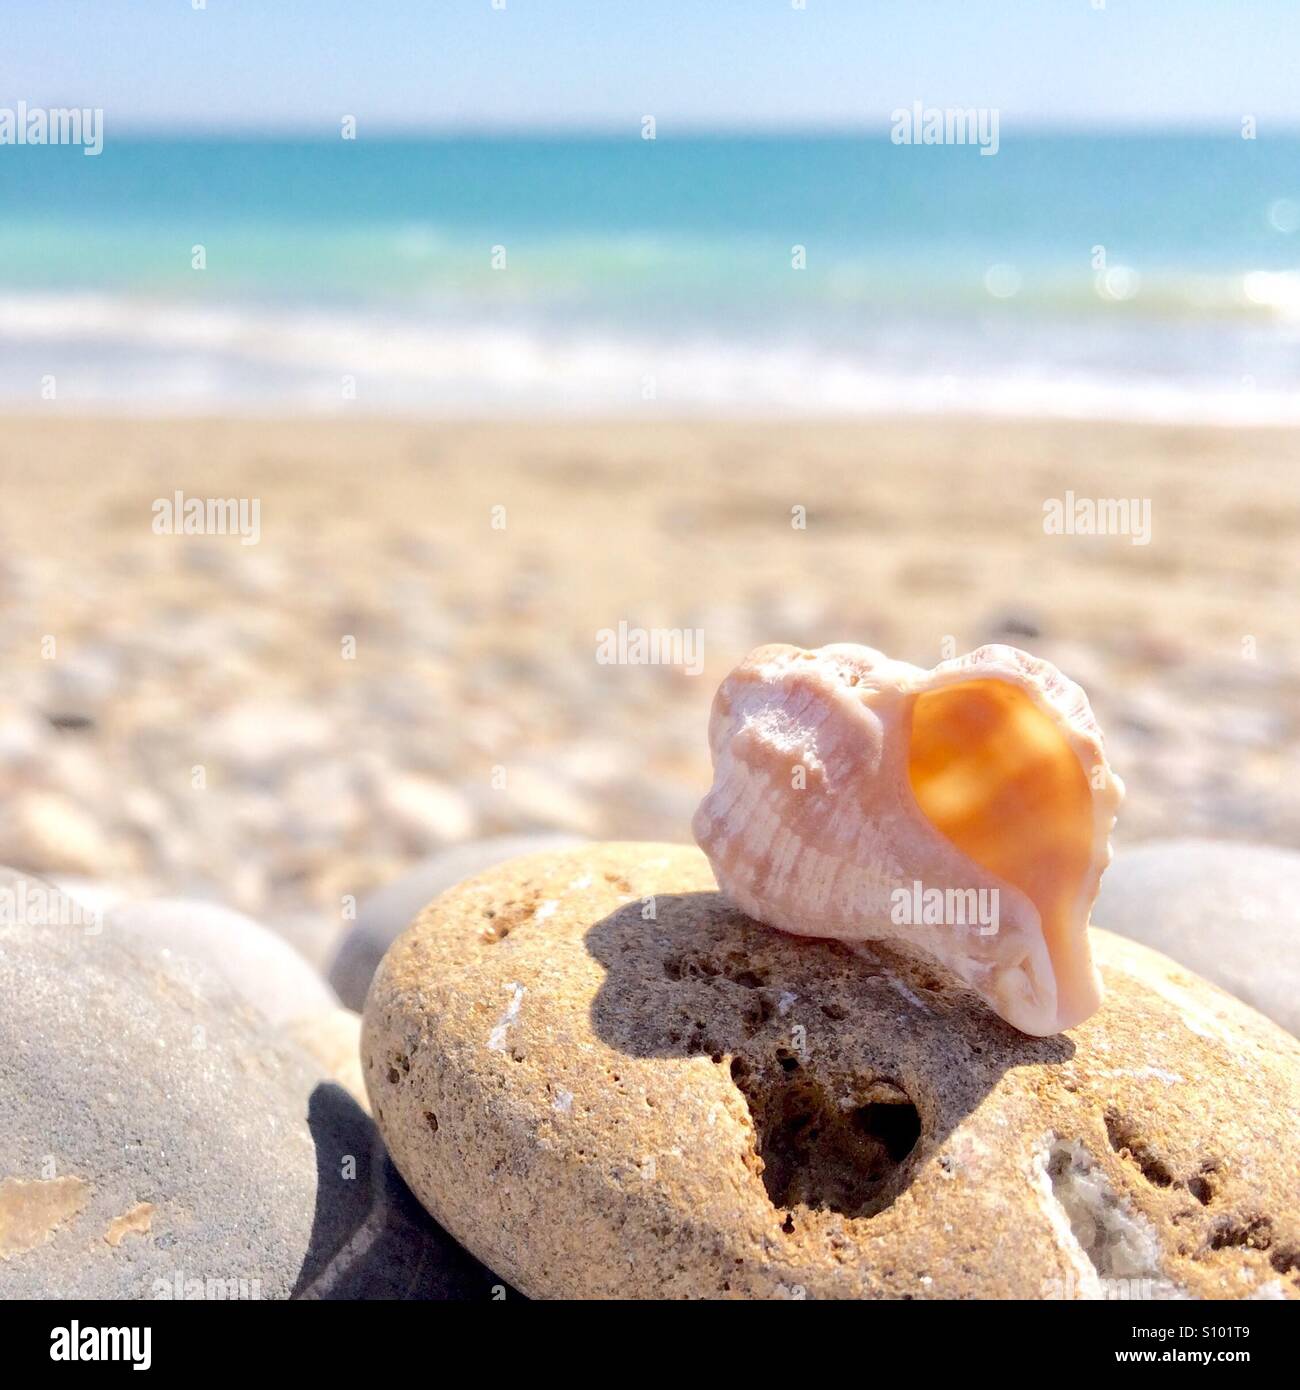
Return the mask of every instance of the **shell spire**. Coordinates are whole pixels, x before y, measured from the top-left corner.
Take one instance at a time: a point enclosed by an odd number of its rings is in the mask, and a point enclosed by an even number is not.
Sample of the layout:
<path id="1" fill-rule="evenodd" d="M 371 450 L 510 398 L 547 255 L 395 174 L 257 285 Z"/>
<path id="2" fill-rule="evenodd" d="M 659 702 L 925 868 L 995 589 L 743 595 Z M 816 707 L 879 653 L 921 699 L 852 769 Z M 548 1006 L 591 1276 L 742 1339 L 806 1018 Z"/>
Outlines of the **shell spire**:
<path id="1" fill-rule="evenodd" d="M 1008 1022 L 1027 1034 L 1046 1036 L 1081 1023 L 1099 1007 L 1103 993 L 1088 942 L 1088 917 L 1110 856 L 1110 840 L 1124 786 L 1107 762 L 1101 734 L 1083 691 L 1049 663 L 1010 646 L 988 645 L 926 671 L 863 646 L 838 644 L 812 650 L 777 645 L 757 648 L 724 680 L 713 702 L 709 733 L 715 781 L 696 812 L 692 828 L 722 890 L 751 917 L 790 933 L 851 941 L 894 939 L 922 951 L 955 973 Z"/>

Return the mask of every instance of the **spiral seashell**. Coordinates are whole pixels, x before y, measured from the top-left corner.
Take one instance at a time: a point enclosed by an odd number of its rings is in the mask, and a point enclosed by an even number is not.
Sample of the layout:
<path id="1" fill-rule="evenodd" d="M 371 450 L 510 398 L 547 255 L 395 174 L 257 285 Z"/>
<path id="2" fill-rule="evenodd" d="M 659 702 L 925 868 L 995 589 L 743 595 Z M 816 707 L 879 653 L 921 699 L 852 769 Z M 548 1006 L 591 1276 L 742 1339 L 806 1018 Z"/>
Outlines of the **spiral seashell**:
<path id="1" fill-rule="evenodd" d="M 1027 1034 L 1046 1036 L 1081 1023 L 1099 1007 L 1103 993 L 1088 941 L 1088 917 L 1111 853 L 1109 839 L 1123 795 L 1123 784 L 1107 763 L 1101 734 L 1083 691 L 1049 663 L 1010 646 L 988 645 L 926 671 L 866 647 L 840 643 L 811 651 L 778 644 L 757 648 L 724 680 L 713 702 L 709 733 L 715 781 L 694 816 L 693 830 L 723 892 L 753 918 L 793 934 L 853 941 L 895 939 L 934 958 L 978 993 L 1003 1019 Z"/>

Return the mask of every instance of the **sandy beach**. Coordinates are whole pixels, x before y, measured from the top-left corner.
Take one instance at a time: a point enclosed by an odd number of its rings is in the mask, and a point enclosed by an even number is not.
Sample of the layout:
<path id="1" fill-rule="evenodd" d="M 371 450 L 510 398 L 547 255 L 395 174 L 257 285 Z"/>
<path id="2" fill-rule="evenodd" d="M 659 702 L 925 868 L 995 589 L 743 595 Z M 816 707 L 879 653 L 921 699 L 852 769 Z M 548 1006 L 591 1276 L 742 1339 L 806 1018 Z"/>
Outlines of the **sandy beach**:
<path id="1" fill-rule="evenodd" d="M 1088 690 L 1129 793 L 1116 844 L 1182 832 L 1300 845 L 1300 639 L 1291 620 L 1300 588 L 1300 433 L 935 419 L 803 424 L 419 424 L 390 421 L 134 421 L 10 418 L 0 436 L 0 585 L 6 677 L 0 715 L 0 862 L 139 892 L 209 896 L 272 922 L 319 960 L 343 922 L 345 904 L 443 844 L 506 830 L 553 826 L 601 837 L 688 840 L 690 813 L 708 782 L 707 711 L 716 683 L 752 645 L 859 640 L 925 666 L 988 641 L 1009 641 L 1052 659 Z M 1044 504 L 1064 497 L 1150 501 L 1150 538 L 1045 534 Z M 259 536 L 155 534 L 155 502 L 176 495 L 257 502 Z M 619 627 L 700 634 L 701 669 L 598 661 L 598 632 Z"/>

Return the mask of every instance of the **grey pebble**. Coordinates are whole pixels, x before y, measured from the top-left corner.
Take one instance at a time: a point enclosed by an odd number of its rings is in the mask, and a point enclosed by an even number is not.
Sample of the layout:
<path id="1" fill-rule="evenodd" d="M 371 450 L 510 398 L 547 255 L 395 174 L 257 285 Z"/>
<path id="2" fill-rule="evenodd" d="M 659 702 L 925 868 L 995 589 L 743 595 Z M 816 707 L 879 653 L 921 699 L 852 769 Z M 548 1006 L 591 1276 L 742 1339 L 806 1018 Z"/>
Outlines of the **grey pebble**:
<path id="1" fill-rule="evenodd" d="M 1152 841 L 1118 853 L 1104 876 L 1092 919 L 1095 924 L 1137 940 L 1164 953 L 1248 1003 L 1298 1036 L 1300 1029 L 1300 853 L 1276 847 L 1190 838 Z"/>
<path id="2" fill-rule="evenodd" d="M 68 899 L 40 880 L 0 869 L 0 1152 L 0 1298 L 489 1298 L 499 1282 L 423 1213 L 391 1166 L 373 1123 L 351 1096 L 251 1009 L 239 1010 L 217 978 L 174 971 L 134 933 L 95 928 Z"/>
<path id="3" fill-rule="evenodd" d="M 160 899 L 123 904 L 109 909 L 104 918 L 104 931 L 121 933 L 136 940 L 142 953 L 152 957 L 166 951 L 170 967 L 178 971 L 212 973 L 234 992 L 253 1005 L 273 1026 L 333 1009 L 338 1004 L 331 990 L 299 953 L 278 936 L 242 914 L 208 902 L 180 899 Z"/>

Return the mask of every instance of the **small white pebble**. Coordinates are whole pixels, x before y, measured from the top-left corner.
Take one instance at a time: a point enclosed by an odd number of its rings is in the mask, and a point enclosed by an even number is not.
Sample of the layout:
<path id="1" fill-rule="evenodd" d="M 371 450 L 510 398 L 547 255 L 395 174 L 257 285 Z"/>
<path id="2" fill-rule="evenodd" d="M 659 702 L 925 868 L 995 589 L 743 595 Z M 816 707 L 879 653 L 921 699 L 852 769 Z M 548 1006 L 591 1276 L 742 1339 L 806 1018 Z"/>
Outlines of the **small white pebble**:
<path id="1" fill-rule="evenodd" d="M 786 991 L 781 993 L 778 1000 L 777 1009 L 778 1014 L 783 1017 L 787 1015 L 791 1007 L 797 1000 L 798 996 L 791 992 Z"/>
<path id="2" fill-rule="evenodd" d="M 505 1051 L 506 1034 L 510 1026 L 515 1020 L 519 1012 L 523 997 L 526 991 L 524 987 L 512 982 L 502 986 L 513 995 L 501 1017 L 489 1036 L 487 1046 L 490 1050 Z"/>
<path id="3" fill-rule="evenodd" d="M 891 987 L 913 1006 L 923 1011 L 927 1009 L 926 1004 L 901 981 L 891 974 L 886 976 Z"/>
<path id="4" fill-rule="evenodd" d="M 569 1091 L 560 1089 L 556 1091 L 552 1107 L 557 1113 L 564 1114 L 572 1113 L 573 1093 Z"/>

